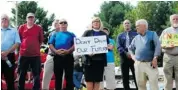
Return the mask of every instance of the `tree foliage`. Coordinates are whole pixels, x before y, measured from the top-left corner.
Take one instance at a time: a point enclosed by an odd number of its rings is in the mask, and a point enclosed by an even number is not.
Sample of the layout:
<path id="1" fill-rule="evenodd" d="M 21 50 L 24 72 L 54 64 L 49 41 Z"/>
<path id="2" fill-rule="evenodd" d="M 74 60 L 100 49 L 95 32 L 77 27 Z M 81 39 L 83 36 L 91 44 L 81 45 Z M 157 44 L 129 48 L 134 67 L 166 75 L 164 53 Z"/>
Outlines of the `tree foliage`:
<path id="1" fill-rule="evenodd" d="M 104 26 L 110 29 L 111 31 L 111 35 L 116 41 L 116 37 L 122 32 L 123 32 L 123 27 L 122 23 L 125 19 L 129 19 L 131 22 L 132 29 L 135 30 L 135 21 L 139 19 L 146 19 L 148 22 L 149 26 L 149 30 L 155 31 L 160 35 L 162 31 L 163 30 L 168 27 L 170 26 L 169 17 L 170 15 L 174 13 L 178 13 L 178 1 L 142 1 L 138 2 L 137 6 L 133 6 L 129 4 L 131 3 L 124 3 L 120 1 L 108 1 L 110 2 L 105 2 L 101 5 L 100 12 L 97 14 L 95 15 L 99 16 L 104 24 Z M 119 57 L 117 51 L 116 47 L 114 50 L 116 65 L 118 65 L 119 61 Z"/>
<path id="2" fill-rule="evenodd" d="M 55 15 L 53 14 L 52 13 L 48 19 L 47 17 L 48 11 L 45 11 L 43 8 L 39 7 L 38 8 L 38 3 L 34 1 L 23 1 L 19 3 L 18 4 L 18 26 L 25 23 L 26 21 L 26 17 L 27 13 L 31 12 L 35 14 L 35 19 L 36 17 L 35 23 L 40 25 L 43 28 L 44 32 L 44 36 L 45 38 L 44 43 L 48 42 L 47 41 L 47 39 L 48 33 L 47 33 L 50 28 L 50 25 L 51 27 L 53 20 L 54 22 Z M 16 14 L 16 9 L 14 8 L 12 8 L 13 17 L 11 19 L 14 24 L 15 24 L 16 16 L 15 18 Z"/>
<path id="3" fill-rule="evenodd" d="M 121 23 L 124 19 L 125 13 L 130 10 L 131 10 L 132 6 L 129 5 L 129 3 L 125 4 L 123 2 L 117 1 L 114 1 L 110 2 L 105 2 L 101 5 L 101 9 L 100 13 L 96 14 L 96 16 L 99 16 L 103 22 L 103 25 L 108 28 L 109 28 L 111 32 L 111 36 L 112 35 L 114 31 L 113 28 L 116 27 L 121 24 Z"/>

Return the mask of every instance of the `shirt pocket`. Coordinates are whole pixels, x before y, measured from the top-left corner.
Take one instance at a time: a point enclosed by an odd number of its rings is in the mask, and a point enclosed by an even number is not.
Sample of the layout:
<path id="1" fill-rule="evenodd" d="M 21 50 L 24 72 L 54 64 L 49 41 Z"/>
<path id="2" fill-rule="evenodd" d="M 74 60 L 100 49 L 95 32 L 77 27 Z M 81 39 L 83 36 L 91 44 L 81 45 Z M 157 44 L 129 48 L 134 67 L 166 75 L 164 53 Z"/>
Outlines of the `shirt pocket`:
<path id="1" fill-rule="evenodd" d="M 9 36 L 6 36 L 7 39 L 4 40 L 6 40 L 5 43 L 6 41 L 9 42 L 10 44 L 14 44 L 15 42 L 15 37 L 16 39 L 15 34 L 16 33 L 10 32 L 9 31 Z M 7 33 L 7 35 L 8 35 L 8 34 Z"/>

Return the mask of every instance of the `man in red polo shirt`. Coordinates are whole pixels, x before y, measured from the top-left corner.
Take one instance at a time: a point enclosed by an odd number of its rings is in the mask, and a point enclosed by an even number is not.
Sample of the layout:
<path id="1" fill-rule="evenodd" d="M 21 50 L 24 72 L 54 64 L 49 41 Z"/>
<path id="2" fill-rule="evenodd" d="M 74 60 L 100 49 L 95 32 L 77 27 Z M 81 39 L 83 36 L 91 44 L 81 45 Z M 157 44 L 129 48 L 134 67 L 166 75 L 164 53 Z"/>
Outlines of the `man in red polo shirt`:
<path id="1" fill-rule="evenodd" d="M 44 38 L 43 35 L 43 31 L 39 25 L 34 24 L 35 19 L 35 15 L 32 13 L 28 13 L 26 17 L 26 19 L 27 23 L 20 26 L 19 29 L 19 33 L 21 41 L 22 42 L 20 48 L 20 52 L 19 69 L 19 75 L 18 90 L 24 90 L 25 79 L 28 67 L 30 66 L 32 70 L 34 81 L 33 79 L 34 83 L 33 86 L 33 90 L 40 90 L 40 73 L 41 69 L 40 54 L 40 46 L 42 43 Z"/>

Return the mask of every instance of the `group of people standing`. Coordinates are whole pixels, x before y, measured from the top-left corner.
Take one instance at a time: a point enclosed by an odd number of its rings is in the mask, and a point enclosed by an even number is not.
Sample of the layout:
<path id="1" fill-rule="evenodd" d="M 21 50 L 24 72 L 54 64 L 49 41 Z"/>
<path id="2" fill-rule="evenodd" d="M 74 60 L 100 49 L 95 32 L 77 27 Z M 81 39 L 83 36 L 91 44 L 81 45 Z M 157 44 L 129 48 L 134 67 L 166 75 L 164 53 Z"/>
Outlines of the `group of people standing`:
<path id="1" fill-rule="evenodd" d="M 123 23 L 124 28 L 124 32 L 118 35 L 116 42 L 118 51 L 120 56 L 121 64 L 121 68 L 124 90 L 130 90 L 129 83 L 129 69 L 130 69 L 134 78 L 135 85 L 138 90 L 146 90 L 146 83 L 148 79 L 149 81 L 151 90 L 159 90 L 158 85 L 158 75 L 157 60 L 161 53 L 161 51 L 164 52 L 163 63 L 164 72 L 165 78 L 165 90 L 172 90 L 172 79 L 173 67 L 175 72 L 175 81 L 178 82 L 178 46 L 171 45 L 170 47 L 165 46 L 161 46 L 162 38 L 167 34 L 178 34 L 178 14 L 174 14 L 170 16 L 171 27 L 164 30 L 159 38 L 155 31 L 150 31 L 148 28 L 148 22 L 144 19 L 137 20 L 135 24 L 137 32 L 133 31 L 131 28 L 131 24 L 129 20 L 125 20 Z M 41 70 L 40 51 L 40 47 L 43 42 L 43 32 L 42 27 L 34 23 L 35 19 L 35 15 L 32 13 L 28 13 L 26 17 L 26 23 L 19 26 L 18 31 L 13 28 L 9 27 L 9 18 L 5 13 L 1 17 L 1 60 L 2 74 L 4 75 L 7 85 L 7 90 L 15 90 L 14 85 L 14 67 L 15 65 L 14 61 L 15 59 L 14 52 L 20 45 L 18 65 L 18 73 L 19 77 L 18 84 L 18 90 L 24 90 L 26 73 L 29 66 L 32 70 L 33 78 L 34 79 L 33 90 L 40 90 L 40 74 Z M 74 52 L 74 38 L 76 37 L 74 33 L 67 31 L 68 24 L 67 20 L 63 19 L 56 19 L 53 23 L 55 30 L 50 33 L 48 42 L 49 46 L 49 50 L 46 61 L 44 65 L 44 70 L 42 82 L 42 90 L 49 90 L 49 84 L 54 72 L 55 78 L 55 90 L 62 90 L 63 76 L 65 77 L 66 81 L 66 90 L 74 90 L 74 80 L 76 79 L 73 75 L 82 75 L 83 69 L 78 68 L 77 64 L 74 61 L 73 50 Z M 97 90 L 104 89 L 102 81 L 105 75 L 106 83 L 106 88 L 110 90 L 114 90 L 116 88 L 115 77 L 115 73 L 114 56 L 113 49 L 115 45 L 114 40 L 109 37 L 110 32 L 109 29 L 103 27 L 102 22 L 99 17 L 94 17 L 92 20 L 90 29 L 85 31 L 82 37 L 86 37 L 97 36 L 105 35 L 107 40 L 108 47 L 108 53 L 94 54 L 84 55 L 82 56 L 85 60 L 84 64 L 79 64 L 79 66 L 83 66 L 84 70 L 84 74 L 86 83 L 87 90 Z M 178 89 L 178 83 L 176 83 L 176 89 Z M 77 68 L 80 70 L 74 70 L 74 68 Z"/>
<path id="2" fill-rule="evenodd" d="M 123 79 L 123 85 L 125 89 L 126 90 L 130 90 L 129 85 L 129 68 L 132 72 L 132 76 L 133 75 L 136 86 L 138 90 L 146 90 L 146 86 L 147 80 L 149 81 L 150 89 L 153 90 L 159 90 L 158 83 L 158 76 L 159 74 L 157 64 L 158 57 L 160 56 L 162 51 L 164 53 L 163 60 L 164 84 L 164 90 L 172 90 L 173 86 L 173 78 L 172 80 L 173 73 L 173 69 L 175 73 L 176 89 L 177 90 L 178 88 L 178 67 L 177 69 L 178 61 L 178 46 L 173 45 L 168 45 L 164 46 L 163 43 L 163 39 L 166 39 L 163 37 L 169 37 L 170 34 L 178 35 L 178 14 L 174 14 L 170 16 L 170 21 L 171 27 L 166 28 L 162 33 L 160 37 L 159 38 L 155 31 L 150 31 L 149 29 L 148 22 L 144 19 L 137 20 L 135 24 L 137 32 L 137 33 L 133 32 L 130 28 L 131 24 L 129 20 L 125 20 L 123 24 L 124 24 L 125 31 L 119 35 L 118 34 L 117 41 L 117 48 L 119 52 L 121 59 L 121 67 Z M 178 41 L 174 41 L 172 42 L 176 42 Z"/>
<path id="3" fill-rule="evenodd" d="M 18 31 L 15 29 L 10 27 L 9 22 L 10 24 L 10 18 L 5 14 L 4 13 L 1 17 L 1 59 L 2 75 L 4 75 L 6 81 L 7 87 L 8 90 L 15 90 L 14 83 L 14 78 L 15 60 L 15 55 L 14 51 L 20 46 L 18 65 L 18 74 L 19 78 L 18 83 L 18 90 L 24 90 L 25 82 L 27 71 L 30 65 L 33 74 L 34 82 L 33 90 L 39 90 L 40 86 L 40 76 L 41 68 L 40 51 L 40 47 L 43 42 L 43 32 L 42 28 L 38 25 L 34 24 L 35 19 L 35 15 L 32 13 L 28 13 L 26 17 L 26 22 L 28 22 L 24 24 L 19 26 L 19 30 Z"/>

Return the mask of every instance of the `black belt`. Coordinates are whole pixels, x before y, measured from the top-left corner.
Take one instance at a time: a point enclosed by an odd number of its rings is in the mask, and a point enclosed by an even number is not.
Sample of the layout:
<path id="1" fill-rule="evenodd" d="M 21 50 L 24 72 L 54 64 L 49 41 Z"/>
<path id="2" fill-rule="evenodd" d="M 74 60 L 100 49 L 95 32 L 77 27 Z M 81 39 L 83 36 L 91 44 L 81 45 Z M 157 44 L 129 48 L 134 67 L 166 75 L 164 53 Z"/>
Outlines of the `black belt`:
<path id="1" fill-rule="evenodd" d="M 178 54 L 170 54 L 166 53 L 169 55 L 174 56 L 178 56 Z"/>
<path id="2" fill-rule="evenodd" d="M 178 56 L 178 54 L 170 54 L 173 56 Z"/>
<path id="3" fill-rule="evenodd" d="M 56 56 L 53 54 L 48 54 L 48 55 L 52 56 Z"/>
<path id="4" fill-rule="evenodd" d="M 147 61 L 143 60 L 139 61 L 138 59 L 139 62 L 150 62 L 152 61 Z"/>

